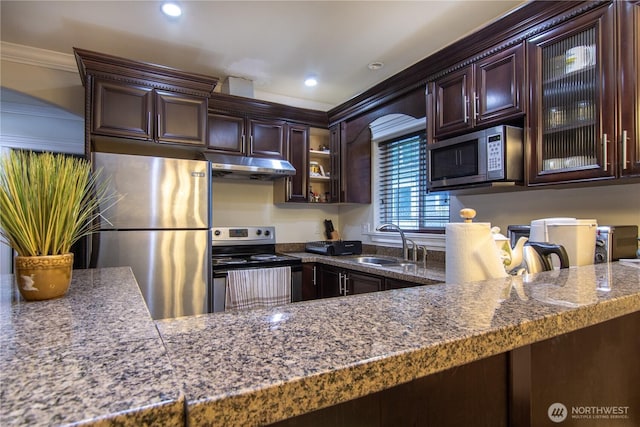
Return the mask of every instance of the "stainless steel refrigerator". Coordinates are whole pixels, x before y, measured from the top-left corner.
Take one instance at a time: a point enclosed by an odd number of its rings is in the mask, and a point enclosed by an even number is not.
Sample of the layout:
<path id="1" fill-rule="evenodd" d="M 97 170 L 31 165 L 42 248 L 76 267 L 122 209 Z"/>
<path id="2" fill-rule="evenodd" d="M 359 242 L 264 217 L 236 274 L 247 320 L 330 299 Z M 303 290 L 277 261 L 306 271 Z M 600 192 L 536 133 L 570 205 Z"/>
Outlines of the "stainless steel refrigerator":
<path id="1" fill-rule="evenodd" d="M 112 189 L 122 199 L 102 214 L 99 233 L 94 234 L 91 247 L 91 267 L 130 266 L 134 274 L 153 319 L 168 318 L 200 314 L 208 312 L 208 293 L 211 276 L 211 169 L 208 161 L 175 159 L 144 156 L 104 153 L 93 153 L 92 158 L 96 170 L 101 169 L 104 177 L 109 177 Z"/>

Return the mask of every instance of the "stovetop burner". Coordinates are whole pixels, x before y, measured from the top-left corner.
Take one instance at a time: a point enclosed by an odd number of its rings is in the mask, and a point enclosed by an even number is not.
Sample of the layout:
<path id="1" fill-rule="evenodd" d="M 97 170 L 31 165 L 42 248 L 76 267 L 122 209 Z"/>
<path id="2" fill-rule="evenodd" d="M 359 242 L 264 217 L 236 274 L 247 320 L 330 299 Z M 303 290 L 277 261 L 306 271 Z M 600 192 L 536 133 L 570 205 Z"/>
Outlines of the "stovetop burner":
<path id="1" fill-rule="evenodd" d="M 213 256 L 212 259 L 212 264 L 215 265 L 241 264 L 248 262 L 245 258 L 236 258 L 224 256 L 223 257 L 219 257 Z"/>
<path id="2" fill-rule="evenodd" d="M 301 262 L 300 258 L 277 253 L 275 249 L 275 227 L 215 227 L 212 232 L 212 268 L 215 275 L 222 275 L 227 271 L 236 269 L 265 268 L 283 266 L 290 266 L 297 269 L 301 268 Z"/>
<path id="3" fill-rule="evenodd" d="M 279 257 L 275 254 L 256 254 L 256 255 L 249 256 L 251 260 L 264 261 L 277 259 Z"/>

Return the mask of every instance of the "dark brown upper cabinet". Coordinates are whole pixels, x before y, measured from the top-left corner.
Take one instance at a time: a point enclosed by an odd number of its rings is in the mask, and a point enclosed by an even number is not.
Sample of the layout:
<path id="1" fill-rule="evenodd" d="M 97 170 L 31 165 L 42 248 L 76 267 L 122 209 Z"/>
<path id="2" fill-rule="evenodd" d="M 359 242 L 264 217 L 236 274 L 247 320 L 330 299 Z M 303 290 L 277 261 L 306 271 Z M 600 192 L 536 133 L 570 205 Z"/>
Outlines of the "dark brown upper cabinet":
<path id="1" fill-rule="evenodd" d="M 435 80 L 433 85 L 435 105 L 434 136 L 438 138 L 456 133 L 460 133 L 477 127 L 511 119 L 523 115 L 523 101 L 525 78 L 524 68 L 525 64 L 523 43 L 511 47 L 490 55 L 460 69 L 447 74 Z"/>
<path id="2" fill-rule="evenodd" d="M 285 130 L 286 122 L 279 120 L 272 120 L 250 119 L 248 120 L 250 130 L 248 155 L 260 157 L 286 158 Z"/>
<path id="3" fill-rule="evenodd" d="M 618 171 L 616 122 L 617 118 L 616 97 L 616 83 L 618 79 L 616 70 L 615 17 L 615 3 L 611 3 L 579 16 L 532 38 L 528 42 L 530 89 L 530 104 L 528 117 L 530 132 L 529 147 L 529 185 L 615 178 Z M 631 51 L 624 53 L 631 55 Z"/>
<path id="4" fill-rule="evenodd" d="M 208 118 L 208 129 L 209 133 L 208 144 L 208 148 L 213 151 L 227 154 L 244 155 L 246 151 L 245 148 L 245 118 L 241 117 L 213 113 L 209 113 Z"/>
<path id="5" fill-rule="evenodd" d="M 82 82 L 85 87 L 86 105 L 86 116 L 89 123 L 85 137 L 85 155 L 92 151 L 92 141 L 102 136 L 127 140 L 150 141 L 202 148 L 206 147 L 208 99 L 218 82 L 218 78 L 182 71 L 164 66 L 140 62 L 95 52 L 73 48 Z"/>
<path id="6" fill-rule="evenodd" d="M 97 134 L 151 140 L 153 136 L 153 129 L 151 125 L 153 110 L 153 88 L 124 84 L 118 82 L 99 79 L 94 81 L 93 112 L 91 120 L 91 132 Z"/>
<path id="7" fill-rule="evenodd" d="M 305 203 L 308 201 L 309 179 L 309 126 L 290 124 L 286 126 L 288 143 L 285 145 L 288 147 L 286 158 L 293 166 L 296 170 L 296 174 L 274 182 L 274 203 L 291 202 Z"/>
<path id="8" fill-rule="evenodd" d="M 190 144 L 204 147 L 206 143 L 206 134 L 207 98 L 181 94 L 139 85 L 99 79 L 94 79 L 94 85 L 91 123 L 92 134 L 154 141 L 164 143 Z"/>
<path id="9" fill-rule="evenodd" d="M 202 146 L 206 146 L 207 140 L 207 116 L 208 102 L 207 98 L 185 95 L 162 90 L 155 90 L 156 107 L 155 112 L 155 120 L 156 130 L 155 134 L 157 142 L 166 142 Z"/>
<path id="10" fill-rule="evenodd" d="M 347 141 L 347 123 L 341 122 L 331 127 L 329 138 L 331 174 L 329 181 L 329 201 L 335 203 L 358 203 L 367 204 L 371 203 L 371 191 L 372 187 L 371 176 L 371 129 L 367 127 L 351 141 Z"/>
<path id="11" fill-rule="evenodd" d="M 522 43 L 480 60 L 475 64 L 476 80 L 476 101 L 475 118 L 476 124 L 489 124 L 521 115 L 524 111 L 525 79 L 525 51 Z"/>
<path id="12" fill-rule="evenodd" d="M 208 150 L 224 154 L 241 155 L 282 159 L 286 158 L 286 122 L 282 120 L 257 119 L 220 113 L 209 113 L 208 119 L 209 133 Z"/>
<path id="13" fill-rule="evenodd" d="M 618 94 L 620 127 L 617 133 L 620 143 L 620 175 L 623 177 L 640 175 L 640 1 L 626 1 L 617 3 L 618 11 L 618 35 L 619 44 L 618 48 L 619 68 L 622 78 L 619 78 Z"/>
<path id="14" fill-rule="evenodd" d="M 342 173 L 341 168 L 341 141 L 345 139 L 344 135 L 345 127 L 345 123 L 342 122 L 335 125 L 330 128 L 330 163 L 331 167 L 330 184 L 330 201 L 335 203 L 340 202 L 342 197 L 341 178 Z"/>

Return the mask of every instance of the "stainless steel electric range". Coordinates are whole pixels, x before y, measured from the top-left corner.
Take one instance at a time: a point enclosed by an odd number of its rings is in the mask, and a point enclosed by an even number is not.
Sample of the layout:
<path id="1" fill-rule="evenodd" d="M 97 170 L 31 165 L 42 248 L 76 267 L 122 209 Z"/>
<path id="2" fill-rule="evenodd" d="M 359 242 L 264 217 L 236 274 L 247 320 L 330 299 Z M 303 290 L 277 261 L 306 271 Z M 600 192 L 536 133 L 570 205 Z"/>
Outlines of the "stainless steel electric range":
<path id="1" fill-rule="evenodd" d="M 227 274 L 230 270 L 261 268 L 271 268 L 285 266 L 291 267 L 292 286 L 291 293 L 293 302 L 302 300 L 301 290 L 302 284 L 302 263 L 300 258 L 278 253 L 275 248 L 276 239 L 274 226 L 257 227 L 253 226 L 243 226 L 241 227 L 214 227 L 212 231 L 212 273 L 213 277 L 209 305 L 211 312 L 217 312 L 224 311 Z"/>

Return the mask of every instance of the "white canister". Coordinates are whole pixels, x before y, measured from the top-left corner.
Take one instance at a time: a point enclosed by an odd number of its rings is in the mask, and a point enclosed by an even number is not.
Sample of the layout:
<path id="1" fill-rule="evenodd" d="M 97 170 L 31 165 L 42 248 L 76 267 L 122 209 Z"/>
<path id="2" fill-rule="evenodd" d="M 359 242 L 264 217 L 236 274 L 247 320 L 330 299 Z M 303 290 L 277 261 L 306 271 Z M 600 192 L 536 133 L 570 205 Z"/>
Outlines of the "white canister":
<path id="1" fill-rule="evenodd" d="M 566 250 L 569 257 L 570 266 L 578 266 L 594 264 L 597 223 L 596 219 L 556 218 L 546 218 L 532 221 L 529 240 L 533 242 L 545 242 L 563 245 Z M 554 266 L 558 266 L 556 261 L 554 257 Z"/>

